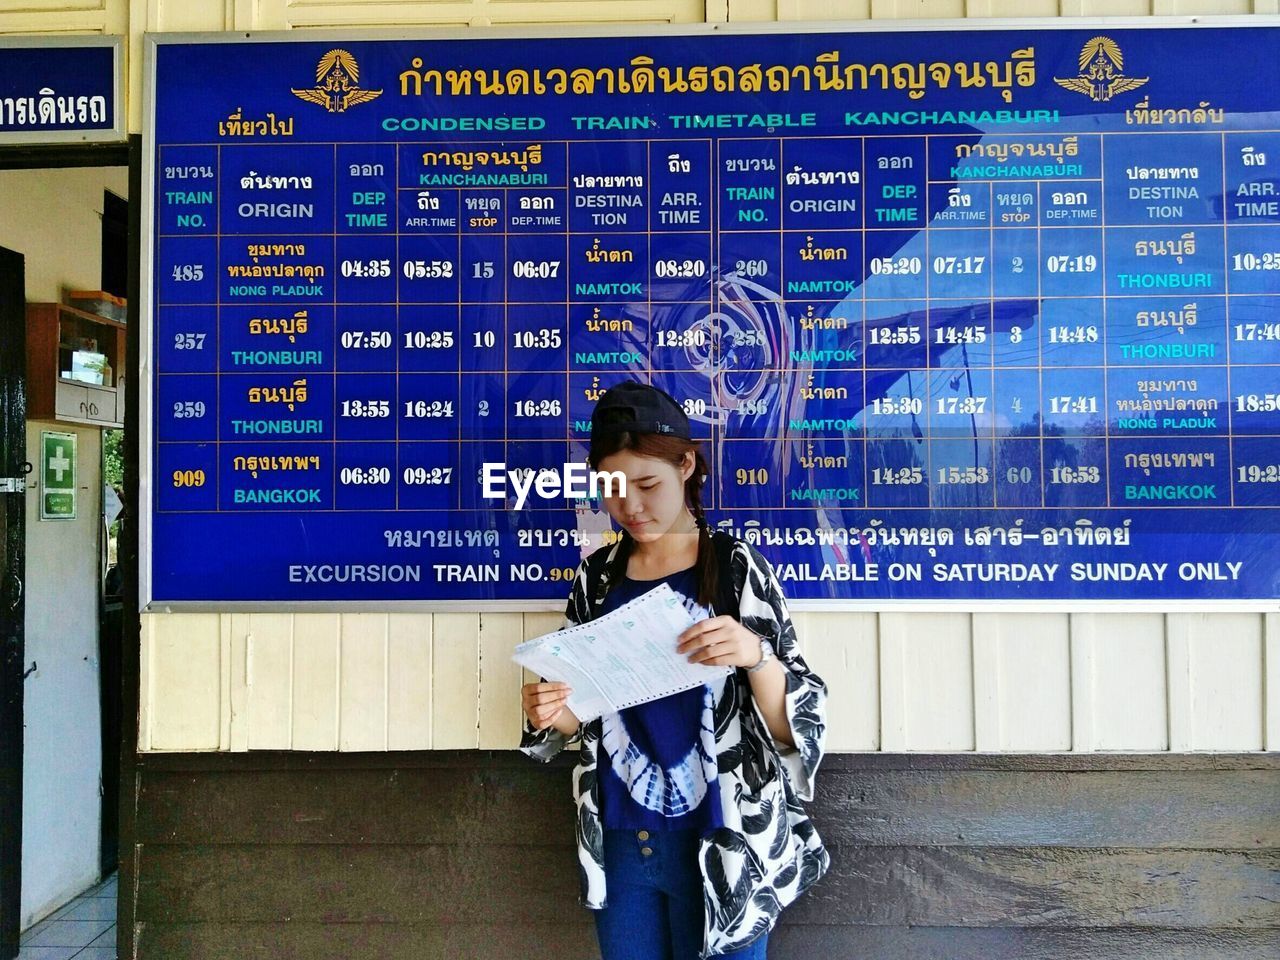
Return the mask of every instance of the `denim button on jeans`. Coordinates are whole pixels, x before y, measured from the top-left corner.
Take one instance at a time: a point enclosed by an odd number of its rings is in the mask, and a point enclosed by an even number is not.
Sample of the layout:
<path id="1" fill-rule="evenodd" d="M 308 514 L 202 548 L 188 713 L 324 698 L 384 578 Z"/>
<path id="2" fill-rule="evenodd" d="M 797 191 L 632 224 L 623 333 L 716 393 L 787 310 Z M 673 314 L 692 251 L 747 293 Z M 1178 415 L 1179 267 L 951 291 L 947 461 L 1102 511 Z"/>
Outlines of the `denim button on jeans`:
<path id="1" fill-rule="evenodd" d="M 701 874 L 698 863 L 699 831 L 646 832 L 643 838 L 633 830 L 604 830 L 604 849 L 607 907 L 593 912 L 603 960 L 698 960 L 702 949 L 704 912 Z M 766 960 L 766 936 L 746 948 L 719 956 L 736 960 Z"/>

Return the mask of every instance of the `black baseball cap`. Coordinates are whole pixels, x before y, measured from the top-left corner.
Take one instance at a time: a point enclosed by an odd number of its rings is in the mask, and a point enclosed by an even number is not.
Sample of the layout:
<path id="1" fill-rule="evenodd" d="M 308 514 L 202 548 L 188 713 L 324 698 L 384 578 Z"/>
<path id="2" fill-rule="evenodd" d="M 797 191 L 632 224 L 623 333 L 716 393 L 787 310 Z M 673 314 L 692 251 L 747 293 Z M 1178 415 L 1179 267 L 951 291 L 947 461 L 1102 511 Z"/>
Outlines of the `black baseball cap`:
<path id="1" fill-rule="evenodd" d="M 611 387 L 599 399 L 592 414 L 591 436 L 593 440 L 605 436 L 625 432 L 657 434 L 692 440 L 688 418 L 680 404 L 666 392 L 656 387 L 634 381 L 626 381 Z"/>

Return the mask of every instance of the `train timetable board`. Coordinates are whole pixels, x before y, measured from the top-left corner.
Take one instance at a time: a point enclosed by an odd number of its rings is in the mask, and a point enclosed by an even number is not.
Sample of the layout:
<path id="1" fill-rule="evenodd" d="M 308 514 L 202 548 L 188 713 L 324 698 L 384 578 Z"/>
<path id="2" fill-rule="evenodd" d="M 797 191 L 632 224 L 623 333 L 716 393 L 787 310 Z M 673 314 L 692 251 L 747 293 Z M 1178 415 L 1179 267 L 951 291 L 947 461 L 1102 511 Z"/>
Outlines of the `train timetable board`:
<path id="1" fill-rule="evenodd" d="M 530 37 L 478 32 L 410 38 L 153 38 L 149 47 L 144 405 L 145 602 L 162 605 L 424 602 L 479 608 L 559 606 L 582 553 L 614 537 L 597 499 L 531 496 L 518 508 L 514 484 L 584 460 L 593 399 L 624 378 L 656 383 L 682 401 L 713 465 L 705 495 L 710 521 L 759 545 L 794 600 L 850 606 L 904 602 L 1273 606 L 1280 591 L 1280 553 L 1272 548 L 1280 512 L 1280 194 L 1280 35 L 1273 21 L 1195 23 L 932 24 L 908 31 L 754 30 Z M 485 464 L 500 464 L 512 482 L 484 489 Z"/>

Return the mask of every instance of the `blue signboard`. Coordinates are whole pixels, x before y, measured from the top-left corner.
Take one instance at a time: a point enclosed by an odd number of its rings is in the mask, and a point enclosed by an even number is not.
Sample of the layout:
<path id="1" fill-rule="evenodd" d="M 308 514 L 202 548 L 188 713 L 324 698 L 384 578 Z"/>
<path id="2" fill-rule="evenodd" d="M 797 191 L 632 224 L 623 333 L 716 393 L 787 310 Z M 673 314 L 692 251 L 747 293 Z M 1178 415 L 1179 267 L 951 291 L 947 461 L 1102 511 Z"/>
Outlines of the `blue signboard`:
<path id="1" fill-rule="evenodd" d="M 710 520 L 760 545 L 793 599 L 852 603 L 1148 600 L 1266 604 L 1280 596 L 1280 553 L 1271 548 L 1280 518 L 1280 64 L 1277 27 L 1231 24 L 1096 30 L 1033 23 L 1020 28 L 853 32 L 702 32 L 695 35 L 286 40 L 154 43 L 150 53 L 148 388 L 149 600 L 156 603 L 423 601 L 559 605 L 581 554 L 616 536 L 596 500 L 485 489 L 486 463 L 525 480 L 584 460 L 592 403 L 624 378 L 655 382 L 683 402 L 711 458 Z"/>
<path id="2" fill-rule="evenodd" d="M 124 137 L 122 38 L 118 37 L 8 37 L 0 40 L 0 145 L 53 143 L 122 141 Z"/>

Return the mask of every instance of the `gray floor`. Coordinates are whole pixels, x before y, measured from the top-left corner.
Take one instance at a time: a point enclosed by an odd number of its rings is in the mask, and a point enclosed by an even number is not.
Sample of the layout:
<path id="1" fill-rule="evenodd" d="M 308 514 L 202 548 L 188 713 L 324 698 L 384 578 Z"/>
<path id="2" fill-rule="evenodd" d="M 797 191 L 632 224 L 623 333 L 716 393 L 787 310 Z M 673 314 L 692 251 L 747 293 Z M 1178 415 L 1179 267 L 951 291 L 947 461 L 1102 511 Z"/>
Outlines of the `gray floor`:
<path id="1" fill-rule="evenodd" d="M 113 874 L 97 886 L 89 890 L 22 934 L 18 960 L 116 960 L 117 876 Z"/>

